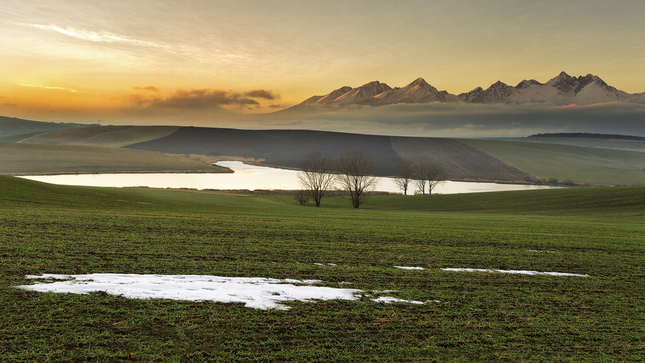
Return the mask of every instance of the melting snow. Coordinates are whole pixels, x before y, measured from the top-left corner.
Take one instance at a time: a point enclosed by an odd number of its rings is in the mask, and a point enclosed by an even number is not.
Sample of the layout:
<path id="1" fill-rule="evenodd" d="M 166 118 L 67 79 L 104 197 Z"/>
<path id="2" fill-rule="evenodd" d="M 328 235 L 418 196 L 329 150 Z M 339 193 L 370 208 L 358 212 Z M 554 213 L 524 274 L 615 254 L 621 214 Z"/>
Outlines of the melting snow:
<path id="1" fill-rule="evenodd" d="M 424 268 L 420 267 L 415 267 L 399 266 L 394 266 L 392 267 L 401 269 L 410 270 L 424 270 Z"/>
<path id="2" fill-rule="evenodd" d="M 376 299 L 372 299 L 372 301 L 378 302 L 389 303 L 405 303 L 418 304 L 422 304 L 424 303 L 420 301 L 408 300 L 400 299 L 392 297 L 380 297 Z"/>
<path id="3" fill-rule="evenodd" d="M 46 274 L 39 276 L 25 276 L 30 279 L 64 280 L 55 282 L 16 286 L 23 289 L 42 292 L 85 294 L 96 291 L 103 291 L 109 294 L 138 299 L 170 299 L 175 300 L 232 302 L 245 303 L 245 306 L 258 309 L 277 309 L 286 310 L 290 308 L 280 303 L 288 301 L 339 300 L 358 300 L 360 296 L 355 296 L 362 290 L 325 287 L 310 285 L 322 282 L 318 280 L 303 280 L 260 278 L 244 278 L 197 275 L 158 275 L 112 274 L 67 275 Z M 372 301 L 389 303 L 396 302 L 420 303 L 388 297 L 382 297 Z"/>
<path id="4" fill-rule="evenodd" d="M 553 272 L 540 272 L 536 271 L 514 270 L 502 270 L 484 269 L 462 268 L 442 268 L 442 270 L 447 271 L 472 272 L 493 272 L 515 274 L 538 275 L 565 276 L 589 277 L 589 275 L 567 273 Z"/>

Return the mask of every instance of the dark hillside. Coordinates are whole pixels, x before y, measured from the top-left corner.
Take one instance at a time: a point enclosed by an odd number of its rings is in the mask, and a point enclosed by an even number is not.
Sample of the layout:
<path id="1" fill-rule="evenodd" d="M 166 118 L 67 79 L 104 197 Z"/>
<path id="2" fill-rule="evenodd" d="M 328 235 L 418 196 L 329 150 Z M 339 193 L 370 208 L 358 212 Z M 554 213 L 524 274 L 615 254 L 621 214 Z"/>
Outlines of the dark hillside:
<path id="1" fill-rule="evenodd" d="M 243 130 L 187 127 L 181 128 L 171 135 L 151 141 L 126 146 L 125 148 L 179 154 L 195 154 L 221 156 L 235 156 L 251 158 L 264 159 L 264 164 L 285 167 L 298 168 L 303 157 L 309 153 L 317 151 L 335 157 L 352 150 L 362 151 L 371 155 L 375 160 L 375 172 L 379 175 L 395 175 L 401 159 L 392 148 L 389 137 L 354 134 L 298 130 Z"/>
<path id="2" fill-rule="evenodd" d="M 527 179 L 530 175 L 506 164 L 491 156 L 461 142 L 452 139 L 396 137 L 300 130 L 243 130 L 187 127 L 178 129 L 175 133 L 158 139 L 126 146 L 127 148 L 178 154 L 195 154 L 219 156 L 234 156 L 259 159 L 264 159 L 263 164 L 284 167 L 297 168 L 305 155 L 312 152 L 319 152 L 335 157 L 352 150 L 361 151 L 371 155 L 375 161 L 375 173 L 380 176 L 394 176 L 398 174 L 400 162 L 405 158 L 414 161 L 431 160 L 441 165 L 450 179 L 521 181 Z"/>
<path id="3" fill-rule="evenodd" d="M 392 146 L 401 158 L 417 161 L 429 160 L 439 165 L 451 179 L 506 180 L 517 181 L 526 180 L 530 175 L 466 144 L 453 139 L 439 138 L 391 137 Z"/>

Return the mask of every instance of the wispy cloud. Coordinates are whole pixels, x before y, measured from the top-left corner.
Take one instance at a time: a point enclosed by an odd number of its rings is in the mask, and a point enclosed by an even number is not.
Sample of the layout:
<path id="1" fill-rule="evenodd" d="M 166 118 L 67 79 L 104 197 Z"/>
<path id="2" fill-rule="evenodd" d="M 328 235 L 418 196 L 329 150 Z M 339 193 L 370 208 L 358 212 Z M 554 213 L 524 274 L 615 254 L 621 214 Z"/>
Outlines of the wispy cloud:
<path id="1" fill-rule="evenodd" d="M 67 36 L 78 39 L 92 42 L 113 43 L 125 43 L 135 45 L 158 48 L 170 48 L 166 45 L 154 42 L 138 39 L 105 31 L 90 31 L 77 29 L 70 27 L 63 28 L 55 25 L 48 25 L 25 23 L 15 23 L 24 26 L 26 26 L 49 31 L 54 31 Z"/>
<path id="2" fill-rule="evenodd" d="M 52 90 L 63 90 L 68 91 L 74 93 L 78 93 L 80 92 L 76 90 L 71 88 L 62 87 L 50 86 L 46 86 L 34 84 L 18 84 L 19 86 L 36 88 L 40 88 Z"/>
<path id="3" fill-rule="evenodd" d="M 161 92 L 159 91 L 161 90 L 157 87 L 152 86 L 148 86 L 146 87 L 134 87 L 135 90 L 142 90 L 149 91 L 157 93 Z"/>

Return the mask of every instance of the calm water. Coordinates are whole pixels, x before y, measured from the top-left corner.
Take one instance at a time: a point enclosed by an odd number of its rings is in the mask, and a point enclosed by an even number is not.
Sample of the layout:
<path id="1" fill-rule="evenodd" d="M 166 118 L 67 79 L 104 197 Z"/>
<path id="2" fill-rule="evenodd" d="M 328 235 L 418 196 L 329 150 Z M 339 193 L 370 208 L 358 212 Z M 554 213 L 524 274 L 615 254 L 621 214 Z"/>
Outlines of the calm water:
<path id="1" fill-rule="evenodd" d="M 138 187 L 142 186 L 154 188 L 182 188 L 231 190 L 232 189 L 277 189 L 292 190 L 301 188 L 297 178 L 297 171 L 249 165 L 236 161 L 221 161 L 217 165 L 231 168 L 236 173 L 228 174 L 170 174 L 166 173 L 134 174 L 93 174 L 71 175 L 35 176 L 25 176 L 24 178 L 53 184 L 110 187 Z M 517 190 L 540 189 L 549 188 L 544 186 L 446 181 L 437 186 L 433 193 L 450 194 Z M 376 191 L 400 192 L 392 178 L 380 178 Z M 415 187 L 410 184 L 409 194 L 414 193 Z"/>

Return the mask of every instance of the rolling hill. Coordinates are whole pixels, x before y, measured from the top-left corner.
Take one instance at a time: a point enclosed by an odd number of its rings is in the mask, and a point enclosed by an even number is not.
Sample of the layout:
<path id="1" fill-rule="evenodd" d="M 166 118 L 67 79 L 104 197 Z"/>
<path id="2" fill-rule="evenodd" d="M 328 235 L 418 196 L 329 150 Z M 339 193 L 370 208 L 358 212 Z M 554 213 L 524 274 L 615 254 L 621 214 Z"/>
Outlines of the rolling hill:
<path id="1" fill-rule="evenodd" d="M 300 130 L 249 130 L 194 128 L 179 128 L 175 133 L 162 138 L 127 146 L 125 148 L 180 154 L 194 154 L 243 157 L 263 160 L 262 164 L 290 168 L 298 168 L 303 157 L 312 152 L 319 152 L 335 157 L 352 150 L 361 151 L 371 155 L 375 161 L 375 173 L 380 176 L 396 176 L 399 171 L 399 164 L 405 159 L 416 161 L 430 160 L 440 165 L 450 179 L 521 181 L 531 176 L 457 140 L 436 138 L 410 138 Z"/>
<path id="2" fill-rule="evenodd" d="M 33 135 L 39 133 L 55 130 L 74 128 L 89 126 L 75 123 L 63 123 L 45 122 L 26 120 L 10 117 L 0 116 L 0 137 L 5 137 L 19 135 L 26 135 L 25 137 L 29 137 L 28 135 Z"/>
<path id="3" fill-rule="evenodd" d="M 42 134 L 30 138 L 25 142 L 36 144 L 78 145 L 85 146 L 120 147 L 136 143 L 143 142 L 160 138 L 171 134 L 176 131 L 179 127 L 171 126 L 95 126 L 79 129 L 65 129 Z"/>
<path id="4" fill-rule="evenodd" d="M 147 172 L 227 172 L 227 169 L 180 157 L 161 153 L 113 148 L 67 145 L 45 145 L 21 143 L 0 143 L 0 174 L 24 175 L 29 174 L 68 174 L 83 173 L 87 174 L 102 173 Z"/>
<path id="5" fill-rule="evenodd" d="M 628 143 L 636 150 L 643 141 L 611 138 L 550 137 L 522 138 L 521 142 L 490 140 L 381 136 L 332 132 L 297 130 L 249 130 L 189 127 L 102 126 L 60 130 L 43 133 L 23 142 L 39 144 L 101 146 L 180 155 L 202 155 L 200 168 L 209 168 L 204 161 L 244 158 L 251 159 L 257 164 L 287 168 L 298 168 L 303 157 L 309 153 L 317 151 L 335 157 L 352 150 L 363 151 L 375 158 L 375 174 L 382 176 L 394 176 L 398 174 L 400 162 L 404 159 L 435 162 L 445 170 L 448 179 L 514 182 L 555 178 L 560 181 L 571 180 L 578 184 L 603 185 L 645 185 L 645 153 L 621 150 L 609 150 L 612 145 L 617 148 Z M 7 169 L 9 153 L 3 153 L 0 163 L 2 173 L 45 173 L 68 172 L 97 172 L 95 167 L 74 169 L 67 159 L 81 162 L 78 155 L 70 157 L 60 153 L 62 172 L 50 168 L 55 165 L 54 160 L 46 156 L 54 164 L 46 166 L 40 154 L 47 148 L 40 148 L 29 162 L 24 160 L 30 171 L 23 171 L 15 165 Z M 160 165 L 158 154 L 147 154 L 156 155 L 147 170 L 171 170 Z M 190 170 L 196 166 L 177 166 L 177 171 Z M 560 145 L 567 140 L 575 140 L 577 146 Z M 102 162 L 111 165 L 107 157 Z M 534 139 L 543 143 L 528 142 Z M 48 171 L 38 172 L 39 167 Z M 113 164 L 109 169 L 117 171 Z M 133 170 L 129 167 L 122 171 Z"/>

